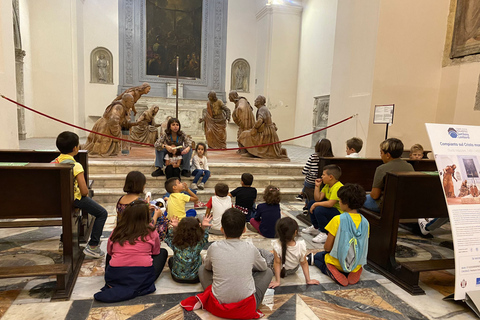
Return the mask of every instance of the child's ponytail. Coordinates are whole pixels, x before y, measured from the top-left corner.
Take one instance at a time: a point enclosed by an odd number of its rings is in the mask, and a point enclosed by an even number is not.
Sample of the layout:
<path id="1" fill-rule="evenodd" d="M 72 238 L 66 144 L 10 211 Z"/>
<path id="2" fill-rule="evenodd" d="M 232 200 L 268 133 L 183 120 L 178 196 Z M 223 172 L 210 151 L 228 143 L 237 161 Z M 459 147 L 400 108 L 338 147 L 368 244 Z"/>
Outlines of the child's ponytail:
<path id="1" fill-rule="evenodd" d="M 277 221 L 276 228 L 277 235 L 280 239 L 282 251 L 281 258 L 282 267 L 280 277 L 284 278 L 286 274 L 285 264 L 287 251 L 287 243 L 294 240 L 297 229 L 298 231 L 298 226 L 297 222 L 293 219 L 289 217 L 285 217 Z"/>

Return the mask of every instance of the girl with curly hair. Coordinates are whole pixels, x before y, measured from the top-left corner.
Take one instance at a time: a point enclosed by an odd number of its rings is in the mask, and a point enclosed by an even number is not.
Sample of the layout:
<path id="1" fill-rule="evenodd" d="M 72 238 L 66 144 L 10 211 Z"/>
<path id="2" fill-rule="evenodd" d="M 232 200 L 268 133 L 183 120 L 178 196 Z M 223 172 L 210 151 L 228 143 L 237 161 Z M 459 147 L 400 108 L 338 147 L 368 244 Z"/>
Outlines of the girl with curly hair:
<path id="1" fill-rule="evenodd" d="M 265 203 L 259 204 L 257 208 L 255 217 L 250 219 L 250 223 L 251 224 L 247 225 L 250 231 L 258 232 L 262 235 L 267 238 L 275 238 L 275 226 L 277 222 L 281 217 L 281 212 L 279 203 L 281 199 L 280 191 L 278 187 L 272 185 L 268 185 L 265 189 L 263 196 Z"/>
<path id="2" fill-rule="evenodd" d="M 201 224 L 198 219 L 191 217 L 186 217 L 179 221 L 177 217 L 173 217 L 170 222 L 171 226 L 168 231 L 164 242 L 173 250 L 174 254 L 168 261 L 168 265 L 171 271 L 172 279 L 177 282 L 182 283 L 199 283 L 198 270 L 201 265 L 202 261 L 200 253 L 203 248 L 208 241 L 209 232 L 207 228 L 211 226 L 210 221 L 214 218 L 210 216 L 203 219 Z"/>

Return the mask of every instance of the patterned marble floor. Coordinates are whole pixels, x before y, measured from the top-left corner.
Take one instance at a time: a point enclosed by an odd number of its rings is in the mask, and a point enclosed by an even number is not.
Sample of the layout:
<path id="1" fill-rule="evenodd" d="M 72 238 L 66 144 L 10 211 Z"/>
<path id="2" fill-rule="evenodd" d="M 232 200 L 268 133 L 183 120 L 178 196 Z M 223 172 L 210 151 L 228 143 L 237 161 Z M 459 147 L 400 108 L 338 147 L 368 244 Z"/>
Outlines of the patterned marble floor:
<path id="1" fill-rule="evenodd" d="M 367 266 L 358 284 L 342 288 L 312 265 L 310 269 L 311 277 L 319 280 L 321 284 L 317 286 L 306 286 L 301 268 L 297 273 L 282 280 L 282 285 L 274 291 L 273 304 L 261 305 L 261 311 L 265 313 L 265 319 L 451 319 L 474 319 L 475 315 L 462 303 L 441 300 L 447 295 L 453 292 L 454 276 L 450 271 L 426 272 L 421 275 L 421 286 L 427 293 L 422 296 L 411 296 L 385 278 L 373 272 Z M 100 303 L 93 300 L 93 294 L 103 286 L 104 260 L 85 259 L 70 300 L 62 302 L 50 302 L 50 296 L 55 283 L 55 277 L 12 278 L 0 280 L 0 317 L 5 320 L 14 319 L 53 319 L 218 319 L 207 312 L 201 311 L 185 312 L 178 304 L 181 300 L 203 290 L 200 285 L 177 284 L 172 280 L 167 265 L 156 283 L 157 291 L 150 295 L 119 303 L 111 304 Z M 61 258 L 58 248 L 59 227 L 40 228 L 0 229 L 0 267 L 20 263 L 27 265 L 53 263 Z M 444 245 L 452 240 L 448 226 L 436 231 L 434 239 L 424 239 L 401 229 L 399 242 L 401 259 L 417 259 L 445 257 L 453 257 L 453 251 Z M 248 231 L 242 238 L 260 248 L 271 249 L 270 240 Z M 299 202 L 288 202 L 281 205 L 283 215 L 295 217 L 300 214 L 303 205 Z M 115 225 L 114 206 L 108 206 L 109 216 L 104 230 L 102 247 L 106 247 L 106 240 Z M 312 236 L 302 235 L 310 252 L 322 251 L 323 246 L 312 242 Z M 211 235 L 209 241 L 217 241 L 222 237 Z M 300 228 L 305 228 L 305 224 L 299 221 Z"/>

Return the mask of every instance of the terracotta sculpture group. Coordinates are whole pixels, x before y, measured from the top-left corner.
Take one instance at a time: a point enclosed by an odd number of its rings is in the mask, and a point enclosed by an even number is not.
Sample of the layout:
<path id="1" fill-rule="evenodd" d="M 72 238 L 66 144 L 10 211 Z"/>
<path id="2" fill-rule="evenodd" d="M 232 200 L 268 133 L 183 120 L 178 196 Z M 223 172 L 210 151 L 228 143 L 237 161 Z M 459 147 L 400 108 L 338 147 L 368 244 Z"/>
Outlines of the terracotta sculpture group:
<path id="1" fill-rule="evenodd" d="M 253 148 L 241 149 L 237 152 L 243 155 L 270 159 L 287 157 L 286 152 L 278 142 L 277 128 L 267 107 L 265 97 L 260 95 L 256 99 L 254 104 L 257 108 L 256 118 L 253 114 L 253 109 L 247 99 L 239 96 L 236 91 L 231 91 L 228 99 L 236 105 L 232 114 L 222 101 L 218 99 L 215 92 L 211 91 L 208 95 L 207 107 L 203 111 L 202 116 L 199 120 L 203 125 L 208 147 L 214 149 L 226 149 L 226 128 L 231 116 L 238 127 L 237 137 L 238 147 L 263 146 Z M 103 134 L 90 133 L 83 148 L 87 150 L 90 155 L 107 156 L 117 156 L 121 150 L 121 141 L 106 136 L 122 138 L 122 130 L 130 130 L 131 140 L 149 144 L 153 144 L 159 137 L 158 128 L 161 124 L 155 123 L 155 117 L 159 110 L 159 106 L 152 106 L 141 114 L 137 121 L 130 123 L 131 111 L 136 116 L 135 104 L 143 94 L 147 94 L 150 90 L 150 86 L 147 82 L 139 86 L 130 88 L 115 98 L 105 110 L 102 117 L 95 123 L 92 131 Z"/>

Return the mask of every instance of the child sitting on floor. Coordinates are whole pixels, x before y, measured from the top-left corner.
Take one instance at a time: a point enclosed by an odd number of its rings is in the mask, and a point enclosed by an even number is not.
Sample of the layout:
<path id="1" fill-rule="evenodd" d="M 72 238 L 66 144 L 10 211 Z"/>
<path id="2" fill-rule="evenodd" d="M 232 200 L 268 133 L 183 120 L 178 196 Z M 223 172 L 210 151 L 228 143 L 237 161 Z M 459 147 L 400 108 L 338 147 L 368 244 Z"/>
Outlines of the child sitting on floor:
<path id="1" fill-rule="evenodd" d="M 296 273 L 300 265 L 301 266 L 306 280 L 306 284 L 312 284 L 317 285 L 321 283 L 315 279 L 310 279 L 309 270 L 309 264 L 312 264 L 312 254 L 306 256 L 306 244 L 304 240 L 296 240 L 298 233 L 298 225 L 296 221 L 289 217 L 285 217 L 277 221 L 276 228 L 280 240 L 272 240 L 272 242 L 274 253 L 266 252 L 266 250 L 261 250 L 262 255 L 264 256 L 269 267 L 273 268 L 275 276 L 275 281 L 270 282 L 269 288 L 274 288 L 280 286 L 280 278 Z"/>
<path id="2" fill-rule="evenodd" d="M 343 286 L 357 283 L 363 270 L 362 266 L 366 263 L 368 248 L 369 222 L 356 210 L 361 209 L 366 198 L 365 190 L 361 186 L 354 184 L 347 184 L 339 189 L 337 194 L 339 198 L 340 208 L 344 213 L 334 217 L 325 228 L 329 233 L 324 246 L 325 251 L 315 254 L 314 259 L 314 264 L 325 274 L 329 276 L 338 283 Z"/>
<path id="3" fill-rule="evenodd" d="M 104 302 L 115 302 L 127 300 L 139 296 L 148 294 L 156 290 L 154 283 L 159 276 L 165 264 L 168 254 L 166 249 L 160 249 L 160 243 L 159 236 L 153 224 L 157 217 L 161 214 L 161 210 L 157 209 L 152 220 L 149 210 L 149 205 L 141 200 L 136 200 L 128 205 L 121 220 L 111 234 L 108 240 L 107 249 L 108 254 L 106 259 L 105 276 L 105 285 L 99 292 L 94 295 L 94 299 Z"/>
<path id="4" fill-rule="evenodd" d="M 180 220 L 186 217 L 186 211 L 185 207 L 186 203 L 191 201 L 194 202 L 198 201 L 198 197 L 188 188 L 186 183 L 181 183 L 178 177 L 173 177 L 165 181 L 165 189 L 169 194 L 167 204 L 167 210 L 168 216 L 166 217 L 170 220 L 175 216 Z M 187 195 L 181 192 L 185 191 L 189 194 Z"/>
<path id="5" fill-rule="evenodd" d="M 263 314 L 258 310 L 273 275 L 257 248 L 250 243 L 240 240 L 241 235 L 245 232 L 245 216 L 241 211 L 235 208 L 230 208 L 223 214 L 221 222 L 226 239 L 221 241 L 214 242 L 208 249 L 204 263 L 199 270 L 199 276 L 204 292 L 183 300 L 181 306 L 190 311 L 201 307 L 218 317 L 244 319 L 260 318 Z"/>
<path id="6" fill-rule="evenodd" d="M 198 277 L 198 270 L 201 265 L 202 261 L 200 253 L 207 242 L 209 234 L 208 228 L 213 217 L 204 217 L 203 221 L 201 225 L 195 217 L 186 217 L 180 221 L 174 217 L 171 222 L 172 228 L 169 228 L 164 242 L 173 250 L 174 254 L 168 261 L 168 265 L 171 271 L 172 279 L 177 282 L 182 283 L 197 283 L 200 281 Z"/>
<path id="7" fill-rule="evenodd" d="M 232 208 L 232 203 L 231 198 L 228 194 L 229 189 L 227 185 L 223 183 L 217 183 L 215 187 L 215 195 L 211 197 L 206 205 L 207 208 L 205 216 L 213 216 L 212 226 L 210 230 L 210 234 L 222 235 L 221 226 L 221 222 L 222 216 L 227 209 Z"/>
<path id="8" fill-rule="evenodd" d="M 206 145 L 201 142 L 196 145 L 195 154 L 192 160 L 192 170 L 193 170 L 192 174 L 194 178 L 192 182 L 191 187 L 193 190 L 197 189 L 203 190 L 206 183 L 210 176 L 210 173 L 206 155 Z M 200 183 L 198 182 L 201 177 L 202 179 Z"/>
<path id="9" fill-rule="evenodd" d="M 262 235 L 267 238 L 275 238 L 275 227 L 277 222 L 281 217 L 280 205 L 279 204 L 281 199 L 280 192 L 279 188 L 272 185 L 268 185 L 265 189 L 263 196 L 265 203 L 259 204 L 257 208 L 255 217 L 250 219 L 250 224 L 246 225 L 251 231 L 258 232 Z"/>
<path id="10" fill-rule="evenodd" d="M 257 195 L 257 189 L 251 186 L 253 182 L 254 178 L 252 174 L 248 173 L 243 173 L 241 177 L 241 186 L 232 191 L 229 195 L 231 198 L 235 197 L 235 207 L 244 213 L 246 218 L 246 222 L 249 222 L 252 217 L 255 210 L 255 202 Z"/>

